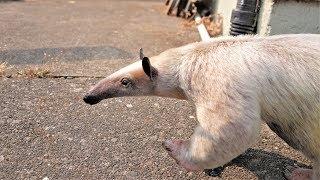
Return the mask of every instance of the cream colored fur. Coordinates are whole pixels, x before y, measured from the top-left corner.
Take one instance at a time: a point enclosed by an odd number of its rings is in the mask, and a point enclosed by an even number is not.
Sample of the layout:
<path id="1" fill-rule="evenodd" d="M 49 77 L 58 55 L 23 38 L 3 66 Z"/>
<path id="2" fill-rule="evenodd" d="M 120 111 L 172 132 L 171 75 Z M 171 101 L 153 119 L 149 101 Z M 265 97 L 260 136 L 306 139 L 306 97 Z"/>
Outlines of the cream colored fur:
<path id="1" fill-rule="evenodd" d="M 320 35 L 313 35 L 304 34 L 300 35 L 283 35 L 267 37 L 251 37 L 253 36 L 218 38 L 208 42 L 193 43 L 179 48 L 168 50 L 155 57 L 151 58 L 151 63 L 160 73 L 157 81 L 156 92 L 162 92 L 161 96 L 170 96 L 170 93 L 163 93 L 178 88 L 185 94 L 187 99 L 193 102 L 196 106 L 199 125 L 191 139 L 187 149 L 182 154 L 189 160 L 202 168 L 212 168 L 223 165 L 243 152 L 254 142 L 259 133 L 261 121 L 264 121 L 269 124 L 275 125 L 279 135 L 291 145 L 301 151 L 317 165 L 320 161 Z M 314 179 L 320 179 L 318 168 Z"/>

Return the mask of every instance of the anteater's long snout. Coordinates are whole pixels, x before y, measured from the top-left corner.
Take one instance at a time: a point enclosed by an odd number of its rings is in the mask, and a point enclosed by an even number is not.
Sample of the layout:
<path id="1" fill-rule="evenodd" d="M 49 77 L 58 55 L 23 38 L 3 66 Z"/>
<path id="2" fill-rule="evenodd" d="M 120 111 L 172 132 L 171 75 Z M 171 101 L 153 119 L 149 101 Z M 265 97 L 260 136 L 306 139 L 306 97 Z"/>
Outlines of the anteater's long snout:
<path id="1" fill-rule="evenodd" d="M 85 103 L 92 105 L 99 103 L 101 100 L 102 99 L 97 96 L 92 95 L 88 94 L 86 95 L 85 95 L 83 99 Z"/>

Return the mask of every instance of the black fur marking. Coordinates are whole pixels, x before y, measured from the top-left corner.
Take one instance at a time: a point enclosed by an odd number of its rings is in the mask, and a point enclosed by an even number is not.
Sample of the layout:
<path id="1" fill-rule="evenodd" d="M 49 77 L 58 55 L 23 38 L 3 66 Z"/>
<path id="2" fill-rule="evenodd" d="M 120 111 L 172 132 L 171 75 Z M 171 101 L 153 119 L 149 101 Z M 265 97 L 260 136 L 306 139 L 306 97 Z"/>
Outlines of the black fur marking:
<path id="1" fill-rule="evenodd" d="M 146 75 L 148 75 L 151 79 L 151 67 L 150 62 L 148 57 L 143 57 L 142 62 L 143 69 Z"/>
<path id="2" fill-rule="evenodd" d="M 296 139 L 294 137 L 294 128 L 293 124 L 289 125 L 289 129 L 286 131 L 283 129 L 277 124 L 273 122 L 269 122 L 271 123 L 267 123 L 267 124 L 270 128 L 273 131 L 282 139 L 289 145 L 294 148 L 298 150 L 302 150 L 303 147 L 300 146 L 302 146 L 300 142 Z"/>
<path id="3" fill-rule="evenodd" d="M 157 77 L 158 73 L 156 69 L 151 65 L 148 57 L 143 57 L 142 62 L 143 69 L 146 75 L 150 76 L 149 77 L 152 81 Z"/>

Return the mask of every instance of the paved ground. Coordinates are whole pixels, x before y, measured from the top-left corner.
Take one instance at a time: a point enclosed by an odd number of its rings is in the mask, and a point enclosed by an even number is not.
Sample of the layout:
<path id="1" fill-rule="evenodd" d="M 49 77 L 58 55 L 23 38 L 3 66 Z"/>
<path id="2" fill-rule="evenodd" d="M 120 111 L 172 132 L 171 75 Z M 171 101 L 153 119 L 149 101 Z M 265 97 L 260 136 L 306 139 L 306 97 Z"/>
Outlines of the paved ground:
<path id="1" fill-rule="evenodd" d="M 226 166 L 219 177 L 210 177 L 210 171 L 206 173 L 188 173 L 177 166 L 161 147 L 162 140 L 170 138 L 188 138 L 196 124 L 195 114 L 191 105 L 184 101 L 160 98 L 119 98 L 104 101 L 95 106 L 88 106 L 82 102 L 82 96 L 91 84 L 97 82 L 99 78 L 75 77 L 76 76 L 104 76 L 137 59 L 137 50 L 143 46 L 147 55 L 154 55 L 168 48 L 199 40 L 198 33 L 193 29 L 187 29 L 181 26 L 181 19 L 165 16 L 162 12 L 162 2 L 154 1 L 112 1 L 96 0 L 92 1 L 30 0 L 25 2 L 0 2 L 0 62 L 4 61 L 14 66 L 7 73 L 14 73 L 13 78 L 0 78 L 0 179 L 220 179 L 283 179 L 283 168 L 288 165 L 309 165 L 308 161 L 300 154 L 289 147 L 267 128 L 264 126 L 259 141 L 245 153 Z M 51 74 L 65 76 L 69 78 L 51 78 L 41 79 L 37 78 L 17 77 L 16 73 L 27 66 L 30 70 L 36 66 L 47 68 Z"/>
<path id="2" fill-rule="evenodd" d="M 115 59 L 133 57 L 137 54 L 140 47 L 144 47 L 147 54 L 153 55 L 162 51 L 168 48 L 194 41 L 198 38 L 197 32 L 178 28 L 181 22 L 175 18 L 169 18 L 162 13 L 162 3 L 154 1 L 105 1 L 101 0 L 87 1 L 83 0 L 79 1 L 64 1 L 53 0 L 51 1 L 34 1 L 7 3 L 1 3 L 0 8 L 0 51 L 1 49 L 0 58 L 16 64 L 38 63 L 56 60 L 72 61 L 106 59 Z"/>

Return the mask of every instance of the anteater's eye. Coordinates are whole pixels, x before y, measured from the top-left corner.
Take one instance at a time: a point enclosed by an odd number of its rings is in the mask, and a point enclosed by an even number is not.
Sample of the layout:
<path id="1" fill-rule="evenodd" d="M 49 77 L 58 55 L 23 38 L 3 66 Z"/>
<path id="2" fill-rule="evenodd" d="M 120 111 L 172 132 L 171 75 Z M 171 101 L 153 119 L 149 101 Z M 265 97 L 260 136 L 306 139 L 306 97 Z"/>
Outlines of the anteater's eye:
<path id="1" fill-rule="evenodd" d="M 121 80 L 121 84 L 125 87 L 128 87 L 130 84 L 131 83 L 128 79 L 124 78 Z"/>

